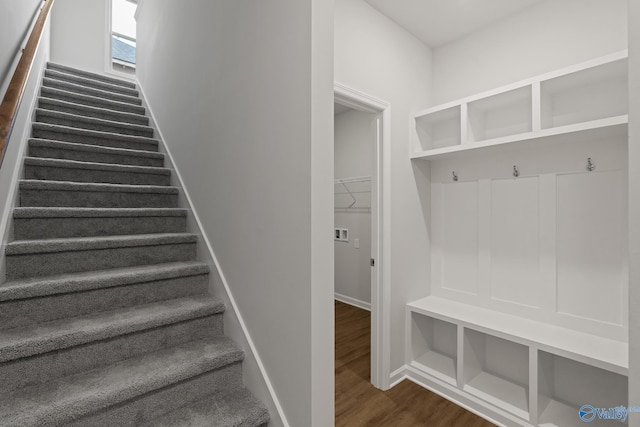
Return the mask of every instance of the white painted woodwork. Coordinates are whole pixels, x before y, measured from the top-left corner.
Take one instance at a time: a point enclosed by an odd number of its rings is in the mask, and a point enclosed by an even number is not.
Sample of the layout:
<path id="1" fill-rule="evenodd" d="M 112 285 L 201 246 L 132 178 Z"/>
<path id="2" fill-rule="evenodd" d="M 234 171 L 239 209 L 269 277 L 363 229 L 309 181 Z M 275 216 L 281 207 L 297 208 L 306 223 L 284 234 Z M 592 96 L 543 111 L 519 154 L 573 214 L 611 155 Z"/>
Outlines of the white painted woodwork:
<path id="1" fill-rule="evenodd" d="M 505 179 L 492 181 L 491 202 L 491 298 L 528 306 L 539 307 L 541 303 L 540 295 L 537 288 L 540 281 L 540 219 L 539 180 L 537 176 L 518 179 Z"/>
<path id="2" fill-rule="evenodd" d="M 407 315 L 411 322 L 411 332 L 408 345 L 409 361 L 413 376 L 419 378 L 422 383 L 434 386 L 443 382 L 456 388 L 454 399 L 462 396 L 476 399 L 491 414 L 505 411 L 521 420 L 516 424 L 547 426 L 578 426 L 582 423 L 577 415 L 579 407 L 586 404 L 606 408 L 627 404 L 628 345 L 624 343 L 474 306 L 436 297 L 427 297 L 407 305 Z"/>
<path id="3" fill-rule="evenodd" d="M 434 318 L 430 318 L 413 313 L 411 317 L 412 344 L 412 364 L 419 369 L 429 372 L 432 375 L 452 385 L 456 385 L 457 336 L 456 325 Z"/>
<path id="4" fill-rule="evenodd" d="M 575 132 L 609 129 L 614 132 L 616 127 L 627 123 L 627 52 L 623 51 L 557 71 L 526 80 L 417 112 L 413 117 L 416 129 L 413 140 L 412 158 L 431 158 L 452 153 L 510 143 L 535 142 L 538 138 L 562 135 Z M 460 113 L 460 129 L 453 128 Z"/>
<path id="5" fill-rule="evenodd" d="M 562 313 L 619 325 L 624 325 L 626 298 L 625 292 L 626 210 L 625 198 L 626 190 L 624 173 L 620 171 L 596 172 L 590 173 L 558 175 L 557 188 L 557 310 Z"/>
<path id="6" fill-rule="evenodd" d="M 622 375 L 542 351 L 539 354 L 538 376 L 539 396 L 539 420 L 541 426 L 578 427 L 585 424 L 577 415 L 579 408 L 584 405 L 591 405 L 596 408 L 609 408 L 624 405 L 627 400 L 627 378 Z M 590 425 L 605 425 L 596 418 Z"/>
<path id="7" fill-rule="evenodd" d="M 476 183 L 470 182 L 457 185 L 443 184 L 442 213 L 442 224 L 434 224 L 433 228 L 442 226 L 442 287 L 455 291 L 471 294 L 477 294 L 478 258 L 478 220 L 477 216 L 478 202 L 478 188 Z"/>
<path id="8" fill-rule="evenodd" d="M 526 346 L 471 330 L 465 330 L 464 349 L 463 355 L 465 372 L 463 390 L 490 403 L 503 408 L 523 419 L 529 419 L 528 400 L 527 394 L 528 386 L 528 350 Z"/>
<path id="9" fill-rule="evenodd" d="M 458 402 L 464 402 L 497 420 L 506 418 L 522 426 L 580 426 L 578 409 L 586 403 L 603 409 L 627 404 L 628 349 L 627 170 L 627 61 L 625 51 L 416 113 L 412 159 L 430 161 L 431 205 L 426 214 L 431 227 L 431 296 L 407 304 L 410 331 L 407 346 L 409 376 Z M 446 325 L 436 336 L 436 325 Z"/>

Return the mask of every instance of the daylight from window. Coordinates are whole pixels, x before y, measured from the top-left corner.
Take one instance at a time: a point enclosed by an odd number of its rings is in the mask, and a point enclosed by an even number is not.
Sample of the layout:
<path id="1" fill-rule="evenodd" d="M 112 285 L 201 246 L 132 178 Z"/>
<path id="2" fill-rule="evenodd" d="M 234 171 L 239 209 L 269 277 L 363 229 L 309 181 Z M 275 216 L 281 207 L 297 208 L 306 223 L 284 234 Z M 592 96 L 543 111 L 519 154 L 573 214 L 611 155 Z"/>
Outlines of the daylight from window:
<path id="1" fill-rule="evenodd" d="M 113 69 L 118 71 L 132 74 L 135 72 L 136 54 L 136 22 L 134 16 L 137 4 L 128 0 L 112 0 L 112 27 L 111 31 L 112 63 Z"/>

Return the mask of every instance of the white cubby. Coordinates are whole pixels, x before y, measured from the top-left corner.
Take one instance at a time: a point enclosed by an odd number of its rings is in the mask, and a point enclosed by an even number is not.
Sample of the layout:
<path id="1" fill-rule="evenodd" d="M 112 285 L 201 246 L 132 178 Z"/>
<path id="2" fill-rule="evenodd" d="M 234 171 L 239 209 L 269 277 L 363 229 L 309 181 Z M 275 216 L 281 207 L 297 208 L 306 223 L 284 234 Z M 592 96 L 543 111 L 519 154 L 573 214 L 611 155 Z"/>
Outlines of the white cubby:
<path id="1" fill-rule="evenodd" d="M 457 328 L 454 324 L 434 318 L 411 312 L 412 350 L 412 365 L 418 369 L 430 374 L 439 379 L 455 386 L 456 382 L 457 336 Z"/>
<path id="2" fill-rule="evenodd" d="M 626 115 L 628 107 L 627 74 L 627 60 L 624 58 L 546 80 L 541 82 L 541 121 L 543 129 L 570 125 Z"/>
<path id="3" fill-rule="evenodd" d="M 526 133 L 532 131 L 532 90 L 530 86 L 527 86 L 511 90 L 476 100 L 468 103 L 468 143 L 477 142 Z"/>
<path id="4" fill-rule="evenodd" d="M 473 402 L 471 407 L 514 425 L 549 427 L 570 427 L 582 425 L 577 415 L 580 407 L 586 404 L 604 408 L 627 405 L 628 344 L 532 320 L 442 298 L 430 296 L 407 304 L 407 349 L 410 377 L 456 401 Z"/>
<path id="5" fill-rule="evenodd" d="M 514 144 L 538 144 L 542 138 L 547 142 L 560 144 L 567 140 L 565 136 L 582 132 L 581 137 L 588 138 L 590 134 L 601 136 L 605 132 L 619 133 L 619 128 L 628 124 L 627 61 L 627 52 L 624 51 L 533 78 L 415 113 L 413 119 L 415 128 L 412 159 L 429 159 L 445 156 L 455 156 L 468 151 Z"/>
<path id="6" fill-rule="evenodd" d="M 611 408 L 628 405 L 628 381 L 626 376 L 622 375 L 542 351 L 540 351 L 538 358 L 538 386 L 539 394 L 538 401 L 539 425 L 547 427 L 579 427 L 586 424 L 579 418 L 579 409 L 584 405 L 590 405 L 596 408 Z M 601 421 L 596 417 L 589 425 L 601 426 L 610 425 L 612 421 Z M 621 422 L 616 420 L 616 425 L 628 425 Z"/>
<path id="7" fill-rule="evenodd" d="M 523 345 L 490 335 L 467 329 L 464 333 L 464 385 L 463 390 L 492 404 L 506 410 L 523 419 L 529 419 L 529 398 L 528 394 L 529 386 L 529 373 L 528 348 Z"/>
<path id="8" fill-rule="evenodd" d="M 627 215 L 628 93 L 627 52 L 620 52 L 415 113 L 411 158 L 430 161 L 430 208 L 425 219 L 430 226 L 431 274 L 429 296 L 407 304 L 407 376 L 455 402 L 460 403 L 504 426 L 575 427 L 584 425 L 577 412 L 583 404 L 599 408 L 614 408 L 628 405 L 628 298 Z M 596 418 L 590 425 L 612 425 Z"/>
<path id="9" fill-rule="evenodd" d="M 461 106 L 457 106 L 438 110 L 426 115 L 416 118 L 416 129 L 422 150 L 428 150 L 459 145 L 461 142 Z"/>

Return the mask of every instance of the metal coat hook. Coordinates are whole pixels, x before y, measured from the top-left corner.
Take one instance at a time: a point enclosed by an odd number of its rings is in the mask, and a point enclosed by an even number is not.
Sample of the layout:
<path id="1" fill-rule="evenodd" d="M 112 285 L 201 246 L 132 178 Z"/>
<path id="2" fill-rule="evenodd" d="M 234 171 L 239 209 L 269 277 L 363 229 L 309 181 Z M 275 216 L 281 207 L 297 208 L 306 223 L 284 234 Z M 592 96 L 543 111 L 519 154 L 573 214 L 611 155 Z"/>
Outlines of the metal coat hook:
<path id="1" fill-rule="evenodd" d="M 520 173 L 516 165 L 514 165 L 513 168 L 513 176 L 517 178 L 518 176 L 519 178 Z"/>
<path id="2" fill-rule="evenodd" d="M 596 168 L 596 167 L 592 162 L 591 157 L 587 158 L 587 163 L 586 170 L 590 172 L 595 170 Z"/>
<path id="3" fill-rule="evenodd" d="M 458 181 L 458 177 L 455 171 L 453 171 L 452 174 L 453 181 L 456 182 Z"/>

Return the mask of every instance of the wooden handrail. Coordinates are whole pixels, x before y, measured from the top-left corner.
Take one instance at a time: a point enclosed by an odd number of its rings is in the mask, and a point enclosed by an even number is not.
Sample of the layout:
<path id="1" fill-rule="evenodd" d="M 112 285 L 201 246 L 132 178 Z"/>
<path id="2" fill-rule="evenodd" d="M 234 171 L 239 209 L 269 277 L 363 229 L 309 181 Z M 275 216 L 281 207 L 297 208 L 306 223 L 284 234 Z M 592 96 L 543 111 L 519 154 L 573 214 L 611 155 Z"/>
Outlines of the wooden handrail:
<path id="1" fill-rule="evenodd" d="M 22 97 L 32 68 L 37 49 L 41 39 L 45 24 L 53 4 L 55 0 L 44 0 L 44 4 L 33 28 L 30 34 L 26 45 L 8 87 L 5 95 L 0 106 L 0 166 L 2 163 L 6 150 L 8 142 Z"/>

